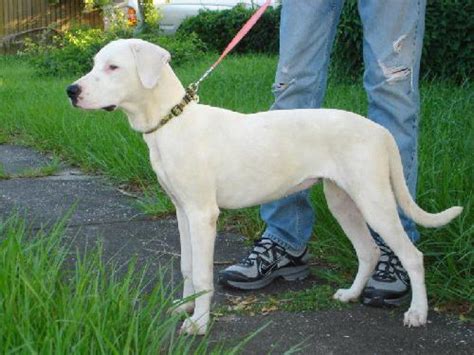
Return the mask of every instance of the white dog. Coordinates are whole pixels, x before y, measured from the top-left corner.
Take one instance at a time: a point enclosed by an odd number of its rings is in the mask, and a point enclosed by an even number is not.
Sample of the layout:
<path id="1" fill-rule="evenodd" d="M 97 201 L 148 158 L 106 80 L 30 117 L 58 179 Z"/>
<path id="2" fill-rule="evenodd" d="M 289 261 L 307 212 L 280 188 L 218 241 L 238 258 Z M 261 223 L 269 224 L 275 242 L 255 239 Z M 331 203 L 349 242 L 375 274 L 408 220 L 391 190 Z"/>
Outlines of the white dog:
<path id="1" fill-rule="evenodd" d="M 324 181 L 324 191 L 330 209 L 353 244 L 359 260 L 358 271 L 351 288 L 337 290 L 333 298 L 344 302 L 358 299 L 381 254 L 369 233 L 367 224 L 382 236 L 387 245 L 396 253 L 410 276 L 412 288 L 411 306 L 404 316 L 404 324 L 412 327 L 426 324 L 428 307 L 424 278 L 423 256 L 410 241 L 403 228 L 397 212 L 397 204 L 416 222 L 427 227 L 443 226 L 461 213 L 462 207 L 453 207 L 437 214 L 426 213 L 411 198 L 404 179 L 400 156 L 394 139 L 386 129 L 361 116 L 341 110 L 323 109 L 288 110 L 243 114 L 192 102 L 187 103 L 182 113 L 164 125 L 163 120 L 184 97 L 186 91 L 168 64 L 171 55 L 165 50 L 150 43 L 135 39 L 110 42 L 95 56 L 93 69 L 67 89 L 73 105 L 85 109 L 123 109 L 133 129 L 142 133 L 149 148 L 151 163 L 160 183 L 176 207 L 181 242 L 181 269 L 184 280 L 183 299 L 199 293 L 195 300 L 181 304 L 177 310 L 193 314 L 182 325 L 182 331 L 192 334 L 205 334 L 209 321 L 210 305 L 213 292 L 213 254 L 219 208 L 239 208 L 257 205 L 274 200 L 309 187 L 320 179 Z"/>

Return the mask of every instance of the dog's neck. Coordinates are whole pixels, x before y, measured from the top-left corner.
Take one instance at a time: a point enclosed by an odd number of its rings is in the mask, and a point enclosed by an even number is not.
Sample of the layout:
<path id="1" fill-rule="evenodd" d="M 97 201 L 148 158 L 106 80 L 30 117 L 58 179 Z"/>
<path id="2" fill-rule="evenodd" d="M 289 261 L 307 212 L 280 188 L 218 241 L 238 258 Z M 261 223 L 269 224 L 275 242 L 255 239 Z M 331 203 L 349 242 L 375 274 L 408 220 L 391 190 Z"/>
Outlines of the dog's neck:
<path id="1" fill-rule="evenodd" d="M 163 68 L 158 84 L 153 89 L 144 91 L 142 95 L 133 103 L 123 105 L 123 108 L 128 117 L 130 123 L 133 129 L 141 133 L 149 131 L 158 126 L 163 118 L 170 112 L 171 108 L 180 102 L 185 93 L 185 89 L 169 65 L 167 64 Z"/>

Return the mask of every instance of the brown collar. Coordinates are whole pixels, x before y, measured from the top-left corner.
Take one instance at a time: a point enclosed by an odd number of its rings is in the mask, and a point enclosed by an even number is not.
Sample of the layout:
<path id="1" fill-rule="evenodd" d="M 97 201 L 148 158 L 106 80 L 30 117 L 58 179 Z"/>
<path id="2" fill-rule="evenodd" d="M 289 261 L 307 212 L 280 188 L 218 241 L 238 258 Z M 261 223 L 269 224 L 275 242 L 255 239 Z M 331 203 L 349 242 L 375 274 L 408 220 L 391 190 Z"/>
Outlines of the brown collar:
<path id="1" fill-rule="evenodd" d="M 147 131 L 143 132 L 143 134 L 148 134 L 152 133 L 156 131 L 167 123 L 173 118 L 179 116 L 183 112 L 185 107 L 192 101 L 198 102 L 199 98 L 196 92 L 196 88 L 192 85 L 186 88 L 186 93 L 182 99 L 177 105 L 173 106 L 168 114 L 160 120 L 160 122 L 153 128 Z"/>

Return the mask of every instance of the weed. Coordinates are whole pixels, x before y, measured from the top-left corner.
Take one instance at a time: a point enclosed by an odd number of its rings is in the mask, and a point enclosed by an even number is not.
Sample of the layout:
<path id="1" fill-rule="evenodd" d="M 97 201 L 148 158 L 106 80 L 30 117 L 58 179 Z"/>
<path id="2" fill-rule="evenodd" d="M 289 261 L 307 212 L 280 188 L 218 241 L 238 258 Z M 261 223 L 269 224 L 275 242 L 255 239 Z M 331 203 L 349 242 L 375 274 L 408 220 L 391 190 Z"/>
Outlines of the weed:
<path id="1" fill-rule="evenodd" d="M 152 186 L 144 189 L 144 197 L 138 199 L 137 202 L 138 207 L 145 213 L 150 215 L 157 216 L 161 216 L 175 212 L 174 211 L 174 207 L 171 201 L 157 185 Z"/>
<path id="2" fill-rule="evenodd" d="M 9 177 L 7 173 L 6 173 L 4 169 L 3 164 L 0 163 L 0 180 L 4 179 L 8 179 Z"/>
<path id="3" fill-rule="evenodd" d="M 8 135 L 0 128 L 0 144 L 4 144 L 8 143 L 9 139 Z"/>
<path id="4" fill-rule="evenodd" d="M 37 168 L 28 169 L 20 173 L 13 174 L 9 174 L 5 172 L 3 167 L 0 163 L 0 179 L 26 178 L 45 177 L 54 175 L 58 170 L 60 166 L 60 162 L 58 157 L 54 157 L 53 160 L 46 165 L 41 167 Z"/>
<path id="5" fill-rule="evenodd" d="M 215 309 L 214 314 L 217 316 L 222 316 L 228 314 L 246 314 L 250 315 L 263 314 L 263 315 L 277 311 L 299 312 L 306 311 L 337 310 L 350 308 L 350 304 L 335 301 L 332 297 L 335 292 L 335 288 L 327 284 L 319 284 L 307 289 L 298 291 L 289 291 L 275 295 L 264 295 L 258 296 L 254 294 L 247 296 L 227 296 L 226 304 Z"/>

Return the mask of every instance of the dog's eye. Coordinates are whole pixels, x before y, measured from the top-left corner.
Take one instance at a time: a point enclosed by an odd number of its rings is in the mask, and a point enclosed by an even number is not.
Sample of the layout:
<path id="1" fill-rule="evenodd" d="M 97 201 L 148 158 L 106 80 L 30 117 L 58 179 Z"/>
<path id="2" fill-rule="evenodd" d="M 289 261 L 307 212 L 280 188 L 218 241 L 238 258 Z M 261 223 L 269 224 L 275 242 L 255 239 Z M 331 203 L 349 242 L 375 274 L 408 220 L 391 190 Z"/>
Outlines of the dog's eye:
<path id="1" fill-rule="evenodd" d="M 113 71 L 118 69 L 119 67 L 116 65 L 109 65 L 109 67 L 108 68 Z"/>

